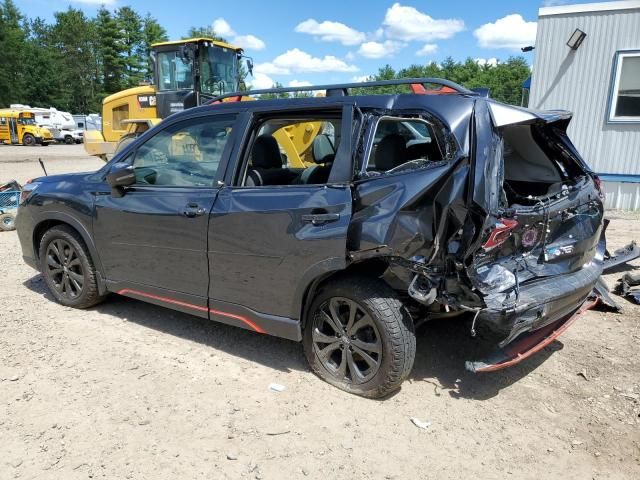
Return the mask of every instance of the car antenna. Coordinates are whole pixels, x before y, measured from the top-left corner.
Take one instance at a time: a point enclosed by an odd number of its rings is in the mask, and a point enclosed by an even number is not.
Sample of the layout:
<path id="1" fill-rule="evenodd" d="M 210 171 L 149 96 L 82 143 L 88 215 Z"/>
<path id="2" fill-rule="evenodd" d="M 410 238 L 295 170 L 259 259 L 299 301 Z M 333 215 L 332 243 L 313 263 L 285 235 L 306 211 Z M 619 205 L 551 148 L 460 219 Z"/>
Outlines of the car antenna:
<path id="1" fill-rule="evenodd" d="M 38 160 L 41 167 L 44 172 L 45 176 L 48 176 L 46 169 L 44 165 L 44 163 L 40 157 Z"/>

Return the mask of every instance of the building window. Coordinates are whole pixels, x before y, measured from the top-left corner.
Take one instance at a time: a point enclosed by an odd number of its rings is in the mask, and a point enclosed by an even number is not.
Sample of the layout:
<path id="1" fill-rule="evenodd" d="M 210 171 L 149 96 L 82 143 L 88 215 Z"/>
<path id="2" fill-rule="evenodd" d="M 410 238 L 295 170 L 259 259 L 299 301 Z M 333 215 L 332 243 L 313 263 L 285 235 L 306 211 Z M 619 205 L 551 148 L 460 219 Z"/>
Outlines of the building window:
<path id="1" fill-rule="evenodd" d="M 608 122 L 636 122 L 640 123 L 640 51 L 621 51 L 616 53 L 614 64 L 612 87 L 609 106 Z"/>

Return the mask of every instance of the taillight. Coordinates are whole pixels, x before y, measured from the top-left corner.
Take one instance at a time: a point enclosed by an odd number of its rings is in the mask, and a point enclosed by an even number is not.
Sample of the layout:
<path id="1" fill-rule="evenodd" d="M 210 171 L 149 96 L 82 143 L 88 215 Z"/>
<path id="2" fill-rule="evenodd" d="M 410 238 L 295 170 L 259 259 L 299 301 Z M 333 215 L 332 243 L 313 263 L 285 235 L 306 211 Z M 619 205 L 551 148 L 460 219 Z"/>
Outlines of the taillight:
<path id="1" fill-rule="evenodd" d="M 602 180 L 596 175 L 594 175 L 593 178 L 597 190 L 598 190 L 600 197 L 604 200 L 606 196 L 606 194 Z"/>
<path id="2" fill-rule="evenodd" d="M 511 236 L 511 231 L 517 227 L 518 223 L 516 220 L 504 219 L 499 219 L 496 223 L 488 238 L 482 247 L 486 252 L 501 245 Z"/>

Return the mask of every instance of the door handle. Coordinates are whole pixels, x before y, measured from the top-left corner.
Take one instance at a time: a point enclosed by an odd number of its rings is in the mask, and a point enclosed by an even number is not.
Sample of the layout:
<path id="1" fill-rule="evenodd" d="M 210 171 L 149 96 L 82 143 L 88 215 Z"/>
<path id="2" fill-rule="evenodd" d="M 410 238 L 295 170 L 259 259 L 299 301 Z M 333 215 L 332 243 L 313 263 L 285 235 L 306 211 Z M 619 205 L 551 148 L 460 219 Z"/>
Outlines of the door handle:
<path id="1" fill-rule="evenodd" d="M 195 203 L 188 203 L 182 212 L 184 216 L 191 218 L 198 216 L 200 216 L 206 213 L 206 210 Z"/>
<path id="2" fill-rule="evenodd" d="M 339 220 L 341 214 L 335 213 L 317 213 L 315 214 L 305 214 L 301 216 L 301 220 L 306 223 L 310 223 L 315 226 L 321 225 Z"/>

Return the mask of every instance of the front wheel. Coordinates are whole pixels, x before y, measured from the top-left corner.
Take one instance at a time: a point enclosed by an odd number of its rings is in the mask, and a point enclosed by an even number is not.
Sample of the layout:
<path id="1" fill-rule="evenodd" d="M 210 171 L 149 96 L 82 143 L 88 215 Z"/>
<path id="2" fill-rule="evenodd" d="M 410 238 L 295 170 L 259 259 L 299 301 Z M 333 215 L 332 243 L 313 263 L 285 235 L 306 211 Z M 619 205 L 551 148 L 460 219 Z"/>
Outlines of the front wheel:
<path id="1" fill-rule="evenodd" d="M 50 291 L 57 301 L 63 305 L 76 308 L 88 308 L 102 301 L 104 297 L 98 291 L 95 266 L 84 242 L 78 233 L 70 227 L 62 225 L 53 227 L 44 234 L 40 243 L 39 251 L 40 269 Z"/>
<path id="2" fill-rule="evenodd" d="M 23 136 L 23 145 L 26 146 L 32 146 L 36 144 L 36 140 L 34 136 L 28 133 Z"/>
<path id="3" fill-rule="evenodd" d="M 399 388 L 412 369 L 416 346 L 414 326 L 409 314 L 393 290 L 381 280 L 362 276 L 352 276 L 329 282 L 319 291 L 310 308 L 304 333 L 305 354 L 313 371 L 327 382 L 347 392 L 371 398 L 382 397 Z"/>
<path id="4" fill-rule="evenodd" d="M 70 145 L 74 143 L 74 139 L 70 136 L 65 136 L 64 139 L 65 144 Z"/>

